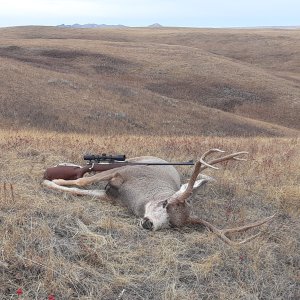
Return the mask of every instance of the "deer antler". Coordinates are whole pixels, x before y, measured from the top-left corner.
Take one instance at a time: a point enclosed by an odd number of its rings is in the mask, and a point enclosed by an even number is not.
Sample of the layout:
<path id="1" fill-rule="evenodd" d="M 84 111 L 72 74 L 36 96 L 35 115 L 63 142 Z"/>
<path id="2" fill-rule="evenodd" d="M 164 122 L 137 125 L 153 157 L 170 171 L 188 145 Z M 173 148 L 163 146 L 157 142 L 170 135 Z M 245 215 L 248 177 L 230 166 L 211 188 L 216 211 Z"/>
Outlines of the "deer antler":
<path id="1" fill-rule="evenodd" d="M 224 153 L 225 151 L 218 149 L 211 149 L 206 152 L 200 157 L 199 161 L 196 162 L 193 173 L 190 179 L 189 180 L 186 190 L 175 200 L 182 203 L 183 202 L 189 197 L 190 197 L 193 191 L 193 188 L 196 180 L 201 171 L 209 167 L 215 169 L 220 169 L 212 165 L 214 164 L 232 159 L 239 160 L 245 160 L 245 159 L 237 157 L 238 156 L 243 154 L 247 154 L 249 153 L 244 151 L 242 152 L 238 152 L 227 155 L 213 160 L 207 163 L 204 160 L 208 155 L 212 153 L 219 152 Z"/>
<path id="2" fill-rule="evenodd" d="M 247 161 L 247 159 L 236 157 L 239 155 L 247 154 L 249 153 L 245 151 L 237 152 L 224 156 L 218 158 L 211 161 L 207 163 L 204 160 L 205 156 L 211 153 L 215 152 L 219 152 L 224 153 L 225 151 L 218 149 L 211 149 L 202 155 L 200 159 L 202 165 L 200 169 L 200 171 L 201 171 L 209 167 L 215 169 L 220 169 L 217 167 L 211 165 L 224 161 L 226 161 L 232 159 L 240 161 Z"/>
<path id="3" fill-rule="evenodd" d="M 189 220 L 189 224 L 200 224 L 204 225 L 219 237 L 223 241 L 231 246 L 237 246 L 245 243 L 254 239 L 263 233 L 261 231 L 257 234 L 250 236 L 250 237 L 238 242 L 232 240 L 225 235 L 232 233 L 237 232 L 247 231 L 246 230 L 260 226 L 266 223 L 270 223 L 274 218 L 277 215 L 275 214 L 271 216 L 259 221 L 235 228 L 225 229 L 220 230 L 213 225 L 206 221 L 199 218 L 190 218 Z"/>
<path id="4" fill-rule="evenodd" d="M 223 153 L 224 151 L 217 149 L 211 149 L 204 153 L 196 164 L 192 175 L 189 181 L 186 190 L 175 200 L 182 203 L 192 194 L 193 188 L 199 174 L 203 169 L 209 168 L 218 169 L 217 167 L 213 166 L 214 164 L 232 159 L 237 160 L 246 160 L 237 156 L 249 153 L 247 152 L 238 152 L 234 153 L 211 160 L 207 164 L 204 160 L 208 155 L 215 152 L 219 152 Z M 263 233 L 261 231 L 257 234 L 238 242 L 233 241 L 227 237 L 227 234 L 238 232 L 246 231 L 246 230 L 260 226 L 266 223 L 270 223 L 276 215 L 274 215 L 266 218 L 262 220 L 239 227 L 221 230 L 217 228 L 213 225 L 206 221 L 199 218 L 189 218 L 188 221 L 189 224 L 200 224 L 204 225 L 214 233 L 222 240 L 226 243 L 232 246 L 235 246 L 243 244 L 257 237 Z"/>

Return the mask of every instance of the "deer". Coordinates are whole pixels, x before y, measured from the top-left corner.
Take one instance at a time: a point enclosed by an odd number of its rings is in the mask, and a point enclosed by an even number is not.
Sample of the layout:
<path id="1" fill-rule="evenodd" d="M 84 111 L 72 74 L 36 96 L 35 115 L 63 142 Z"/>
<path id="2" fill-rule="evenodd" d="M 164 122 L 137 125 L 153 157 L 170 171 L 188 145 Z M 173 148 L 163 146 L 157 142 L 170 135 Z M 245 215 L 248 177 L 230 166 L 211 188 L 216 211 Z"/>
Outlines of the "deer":
<path id="1" fill-rule="evenodd" d="M 228 236 L 233 233 L 246 231 L 246 230 L 270 223 L 274 218 L 276 214 L 265 218 L 256 222 L 233 228 L 225 229 L 219 229 L 207 221 L 194 214 L 191 200 L 198 190 L 206 183 L 215 180 L 211 177 L 201 173 L 205 168 L 220 169 L 215 164 L 226 161 L 233 160 L 241 161 L 246 159 L 242 156 L 248 154 L 248 152 L 242 151 L 215 158 L 206 163 L 206 158 L 213 153 L 224 153 L 219 149 L 210 149 L 204 153 L 194 165 L 193 173 L 187 183 L 181 184 L 180 175 L 173 165 L 164 166 L 152 165 L 144 166 L 140 165 L 124 166 L 74 180 L 55 179 L 51 181 L 46 179 L 41 183 L 46 187 L 52 189 L 77 195 L 85 195 L 94 197 L 120 205 L 128 209 L 131 213 L 140 218 L 139 224 L 143 229 L 155 231 L 162 229 L 190 225 L 195 225 L 200 224 L 218 236 L 222 241 L 231 246 L 236 246 L 244 244 L 256 238 L 263 233 L 261 231 L 245 239 L 236 241 L 233 240 Z M 128 159 L 129 162 L 157 163 L 166 163 L 168 162 L 158 157 L 148 156 L 142 156 Z M 100 182 L 107 182 L 105 189 L 83 189 L 83 187 Z"/>

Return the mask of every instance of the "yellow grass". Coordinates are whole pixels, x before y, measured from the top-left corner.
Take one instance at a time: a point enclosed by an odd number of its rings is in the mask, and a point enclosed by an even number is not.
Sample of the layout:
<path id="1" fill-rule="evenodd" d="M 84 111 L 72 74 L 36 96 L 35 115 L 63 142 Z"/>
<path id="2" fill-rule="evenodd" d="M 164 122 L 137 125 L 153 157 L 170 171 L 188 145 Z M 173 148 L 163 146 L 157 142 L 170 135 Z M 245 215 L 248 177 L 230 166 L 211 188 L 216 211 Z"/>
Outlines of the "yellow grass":
<path id="1" fill-rule="evenodd" d="M 3 300 L 14 296 L 19 287 L 24 289 L 24 299 L 45 299 L 51 292 L 59 299 L 117 299 L 123 291 L 122 299 L 296 299 L 299 295 L 299 265 L 300 195 L 299 186 L 300 140 L 296 138 L 243 138 L 193 137 L 151 137 L 123 135 L 108 136 L 72 134 L 62 134 L 40 131 L 18 131 L 0 130 L 1 165 L 0 172 L 0 236 L 0 296 Z M 218 181 L 209 185 L 196 196 L 195 209 L 198 215 L 220 227 L 228 227 L 256 220 L 277 212 L 277 216 L 273 223 L 265 228 L 262 236 L 240 248 L 232 249 L 202 227 L 164 230 L 159 232 L 149 232 L 139 228 L 137 219 L 122 208 L 87 197 L 76 197 L 43 189 L 40 184 L 44 168 L 65 161 L 83 164 L 82 155 L 86 153 L 125 153 L 129 157 L 152 154 L 173 161 L 195 159 L 210 147 L 217 147 L 228 151 L 245 150 L 250 152 L 248 162 L 231 162 L 222 166 L 220 171 L 206 171 Z M 180 170 L 184 182 L 193 169 L 183 166 Z"/>
<path id="2" fill-rule="evenodd" d="M 0 28 L 0 79 L 1 83 L 0 106 L 0 124 L 8 128 L 43 128 L 48 130 L 105 134 L 135 134 L 231 136 L 299 136 L 300 121 L 299 62 L 300 39 L 298 30 L 247 30 L 165 29 L 157 30 L 139 29 L 117 30 L 68 30 L 60 28 L 42 27 Z"/>

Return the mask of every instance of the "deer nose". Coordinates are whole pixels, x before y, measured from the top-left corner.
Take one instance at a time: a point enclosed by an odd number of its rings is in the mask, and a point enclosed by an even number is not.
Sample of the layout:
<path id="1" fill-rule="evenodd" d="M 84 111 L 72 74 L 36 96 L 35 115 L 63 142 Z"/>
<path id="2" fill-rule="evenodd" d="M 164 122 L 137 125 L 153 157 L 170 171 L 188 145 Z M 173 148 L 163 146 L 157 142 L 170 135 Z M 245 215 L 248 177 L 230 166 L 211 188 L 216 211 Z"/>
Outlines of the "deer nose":
<path id="1" fill-rule="evenodd" d="M 145 217 L 142 221 L 142 222 L 141 224 L 143 228 L 148 230 L 152 230 L 153 226 L 153 223 L 149 218 Z"/>

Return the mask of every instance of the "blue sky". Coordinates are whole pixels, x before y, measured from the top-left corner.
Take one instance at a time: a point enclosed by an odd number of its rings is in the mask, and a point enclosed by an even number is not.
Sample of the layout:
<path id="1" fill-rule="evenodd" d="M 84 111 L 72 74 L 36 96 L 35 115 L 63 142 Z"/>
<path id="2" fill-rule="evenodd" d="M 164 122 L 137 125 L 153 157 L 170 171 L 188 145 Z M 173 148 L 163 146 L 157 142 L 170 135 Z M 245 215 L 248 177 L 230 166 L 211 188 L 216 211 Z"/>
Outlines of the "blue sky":
<path id="1" fill-rule="evenodd" d="M 83 24 L 87 23 L 108 24 L 121 24 L 129 26 L 146 26 L 156 22 L 166 26 L 199 27 L 241 27 L 264 26 L 300 26 L 300 0 L 197 0 L 94 0 L 0 0 L 0 26 L 39 25 L 48 25 L 71 24 L 78 23 Z"/>

